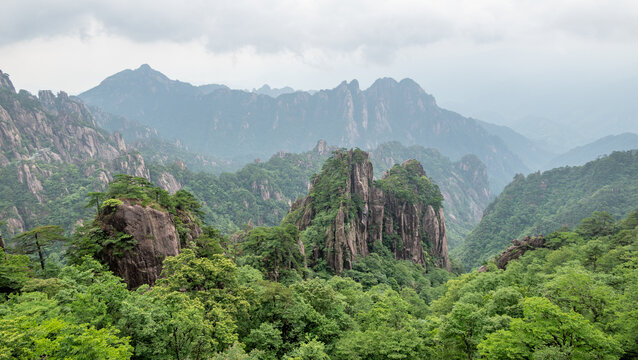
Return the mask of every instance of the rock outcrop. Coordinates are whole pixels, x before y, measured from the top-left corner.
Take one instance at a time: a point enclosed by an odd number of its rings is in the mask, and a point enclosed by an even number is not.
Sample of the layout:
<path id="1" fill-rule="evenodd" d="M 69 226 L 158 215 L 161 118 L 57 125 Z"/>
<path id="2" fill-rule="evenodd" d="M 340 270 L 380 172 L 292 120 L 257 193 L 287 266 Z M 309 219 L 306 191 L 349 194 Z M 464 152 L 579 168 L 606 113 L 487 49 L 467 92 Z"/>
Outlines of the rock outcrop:
<path id="1" fill-rule="evenodd" d="M 330 268 L 339 273 L 352 267 L 357 258 L 367 256 L 376 246 L 385 245 L 394 253 L 395 259 L 408 260 L 427 267 L 431 264 L 449 270 L 450 266 L 447 245 L 447 237 L 443 209 L 435 201 L 431 204 L 424 200 L 422 187 L 401 187 L 400 192 L 392 186 L 396 176 L 406 176 L 419 182 L 430 184 L 421 165 L 413 160 L 407 161 L 396 169 L 396 173 L 391 170 L 381 182 L 375 182 L 373 178 L 373 168 L 367 153 L 357 149 L 346 152 L 339 151 L 328 161 L 321 174 L 315 178 L 309 196 L 294 203 L 291 208 L 291 218 L 302 231 L 312 227 L 312 232 L 321 232 L 322 238 L 313 244 L 312 254 L 308 254 L 311 264 L 324 259 Z M 438 188 L 433 187 L 439 195 Z"/>
<path id="2" fill-rule="evenodd" d="M 135 288 L 143 284 L 153 285 L 160 275 L 165 257 L 178 255 L 182 246 L 172 215 L 167 212 L 154 209 L 150 207 L 145 207 L 125 200 L 124 203 L 116 208 L 114 212 L 99 217 L 98 221 L 103 231 L 111 238 L 126 237 L 133 237 L 135 245 L 131 249 L 125 250 L 111 247 L 104 250 L 101 255 L 103 261 L 107 263 L 113 272 L 124 279 L 130 289 Z M 198 237 L 202 230 L 191 222 L 187 226 L 191 227 L 190 237 Z"/>
<path id="3" fill-rule="evenodd" d="M 512 245 L 502 252 L 499 256 L 495 258 L 495 263 L 499 269 L 505 269 L 508 263 L 519 258 L 528 251 L 545 247 L 545 241 L 542 235 L 535 237 L 525 236 L 521 240 L 515 239 L 512 241 Z M 483 272 L 487 271 L 487 266 L 483 265 L 478 270 L 479 272 Z"/>
<path id="4" fill-rule="evenodd" d="M 9 79 L 9 75 L 5 73 L 3 73 L 0 69 L 0 89 L 5 89 L 11 92 L 15 92 L 15 89 L 12 83 Z"/>

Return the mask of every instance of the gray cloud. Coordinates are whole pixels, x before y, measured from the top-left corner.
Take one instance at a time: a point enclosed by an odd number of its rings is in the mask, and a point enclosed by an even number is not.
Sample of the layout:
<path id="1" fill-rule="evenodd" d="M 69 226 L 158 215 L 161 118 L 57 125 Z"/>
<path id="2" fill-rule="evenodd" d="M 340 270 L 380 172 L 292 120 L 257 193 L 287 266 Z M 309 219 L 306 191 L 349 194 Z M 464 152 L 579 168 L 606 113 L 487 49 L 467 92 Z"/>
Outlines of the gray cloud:
<path id="1" fill-rule="evenodd" d="M 638 38 L 638 3 L 631 0 L 589 1 L 514 1 L 503 0 L 481 1 L 468 0 L 430 1 L 374 1 L 300 0 L 265 1 L 243 0 L 189 1 L 163 0 L 131 2 L 122 0 L 94 1 L 9 0 L 3 7 L 3 20 L 0 24 L 0 46 L 35 38 L 61 36 L 89 37 L 101 34 L 116 35 L 138 42 L 169 41 L 173 42 L 202 41 L 210 51 L 217 53 L 232 52 L 245 47 L 252 47 L 259 53 L 275 53 L 285 51 L 301 54 L 310 49 L 331 52 L 359 53 L 370 59 L 386 63 L 398 49 L 414 46 L 423 46 L 442 41 L 464 41 L 482 43 L 552 39 L 559 33 L 592 41 L 628 41 L 634 43 Z"/>

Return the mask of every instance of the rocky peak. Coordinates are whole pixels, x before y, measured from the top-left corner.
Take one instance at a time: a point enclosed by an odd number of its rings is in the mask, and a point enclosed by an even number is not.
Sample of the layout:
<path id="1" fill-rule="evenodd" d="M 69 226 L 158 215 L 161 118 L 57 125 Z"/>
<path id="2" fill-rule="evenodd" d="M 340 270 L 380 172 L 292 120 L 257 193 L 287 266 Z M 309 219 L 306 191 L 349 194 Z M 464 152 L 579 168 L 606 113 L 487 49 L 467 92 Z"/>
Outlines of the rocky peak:
<path id="1" fill-rule="evenodd" d="M 136 243 L 133 249 L 127 250 L 121 254 L 110 248 L 105 250 L 102 255 L 103 259 L 114 273 L 123 278 L 130 289 L 135 288 L 143 284 L 153 285 L 161 273 L 162 263 L 166 257 L 178 255 L 181 247 L 179 237 L 173 219 L 169 213 L 126 201 L 112 213 L 102 216 L 99 220 L 100 225 L 108 236 L 115 237 L 125 234 L 132 236 Z"/>
<path id="2" fill-rule="evenodd" d="M 4 89 L 8 90 L 13 93 L 15 93 L 15 89 L 10 79 L 9 78 L 9 74 L 3 73 L 0 69 L 0 89 Z"/>
<path id="3" fill-rule="evenodd" d="M 104 249 L 99 255 L 115 274 L 123 278 L 131 290 L 143 284 L 153 285 L 160 275 L 165 257 L 178 255 L 183 245 L 187 244 L 199 236 L 202 232 L 189 213 L 178 214 L 182 223 L 190 229 L 185 242 L 180 241 L 174 218 L 168 211 L 160 210 L 128 200 L 122 200 L 122 204 L 109 213 L 102 214 L 96 219 L 100 227 L 108 237 L 114 238 L 131 237 L 135 245 L 128 249 L 119 249 L 112 246 Z"/>
<path id="4" fill-rule="evenodd" d="M 348 151 L 338 151 L 327 161 L 321 173 L 314 180 L 308 197 L 299 200 L 292 205 L 290 218 L 302 231 L 311 228 L 310 232 L 324 235 L 313 244 L 311 264 L 323 259 L 337 274 L 346 269 L 351 269 L 357 258 L 367 255 L 377 247 L 384 246 L 393 251 L 395 259 L 408 260 L 426 267 L 433 265 L 450 270 L 447 246 L 447 237 L 443 211 L 440 205 L 441 196 L 437 186 L 430 183 L 420 163 L 414 160 L 409 160 L 393 168 L 378 182 L 373 181 L 373 167 L 366 152 L 357 149 Z M 326 218 L 331 219 L 326 226 Z"/>
<path id="5" fill-rule="evenodd" d="M 315 152 L 320 155 L 325 155 L 329 153 L 330 153 L 331 149 L 330 148 L 325 140 L 321 139 L 322 140 L 319 140 L 313 150 L 313 152 Z"/>

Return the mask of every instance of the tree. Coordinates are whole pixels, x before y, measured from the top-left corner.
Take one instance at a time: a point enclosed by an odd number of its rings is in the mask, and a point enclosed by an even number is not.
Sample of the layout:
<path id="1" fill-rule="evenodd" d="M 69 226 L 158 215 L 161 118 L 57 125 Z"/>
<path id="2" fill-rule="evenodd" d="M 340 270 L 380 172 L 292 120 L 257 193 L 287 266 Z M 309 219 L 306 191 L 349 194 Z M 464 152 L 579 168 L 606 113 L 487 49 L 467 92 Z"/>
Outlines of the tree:
<path id="1" fill-rule="evenodd" d="M 38 226 L 37 228 L 24 232 L 15 237 L 18 243 L 18 248 L 22 253 L 29 254 L 37 253 L 38 255 L 42 270 L 45 268 L 44 249 L 55 241 L 61 241 L 67 238 L 63 235 L 64 231 L 60 226 L 54 225 Z"/>
<path id="2" fill-rule="evenodd" d="M 589 239 L 596 237 L 612 234 L 616 228 L 616 221 L 609 213 L 605 212 L 596 211 L 588 218 L 583 219 L 576 229 L 576 232 Z"/>
<path id="3" fill-rule="evenodd" d="M 2 255 L 0 258 L 0 294 L 17 292 L 26 284 L 30 277 L 30 271 L 29 267 L 30 261 L 29 257 L 25 255 L 8 255 L 0 248 Z"/>
<path id="4" fill-rule="evenodd" d="M 439 336 L 442 342 L 459 350 L 468 360 L 473 360 L 478 344 L 482 340 L 484 332 L 484 328 L 487 324 L 487 315 L 484 310 L 475 305 L 461 302 L 457 302 L 449 315 L 447 316 L 440 329 Z"/>
<path id="5" fill-rule="evenodd" d="M 325 346 L 323 343 L 316 340 L 310 340 L 309 342 L 303 343 L 283 359 L 288 360 L 329 360 L 330 358 L 325 352 Z"/>
<path id="6" fill-rule="evenodd" d="M 499 330 L 488 335 L 478 346 L 479 353 L 483 356 L 490 359 L 544 358 L 540 355 L 554 354 L 565 358 L 584 359 L 616 359 L 621 351 L 617 342 L 574 311 L 565 312 L 545 298 L 537 297 L 525 298 L 522 304 L 524 316 L 522 319 L 512 319 L 508 330 Z"/>
<path id="7" fill-rule="evenodd" d="M 84 360 L 129 359 L 132 354 L 132 348 L 129 344 L 128 338 L 120 338 L 118 330 L 110 326 L 99 329 L 89 325 L 75 323 L 62 316 L 62 311 L 56 301 L 49 298 L 44 293 L 34 292 L 11 297 L 8 302 L 0 305 L 0 359 L 67 359 L 71 358 Z"/>
<path id="8" fill-rule="evenodd" d="M 236 318 L 247 311 L 248 304 L 245 298 L 245 289 L 239 285 L 237 278 L 237 269 L 235 263 L 222 255 L 213 255 L 211 259 L 196 257 L 196 253 L 191 249 L 185 249 L 182 253 L 176 256 L 166 258 L 163 265 L 162 279 L 159 279 L 155 288 L 163 291 L 183 293 L 202 304 L 206 321 L 211 324 L 211 332 L 209 336 L 212 342 L 213 350 L 220 351 L 237 341 L 236 327 Z"/>
<path id="9" fill-rule="evenodd" d="M 599 322 L 605 319 L 607 305 L 617 297 L 613 289 L 596 281 L 592 273 L 576 265 L 562 267 L 557 269 L 554 278 L 544 284 L 545 295 L 554 303 L 564 309 L 572 309 L 585 317 L 592 322 Z"/>
<path id="10" fill-rule="evenodd" d="M 244 248 L 252 260 L 251 265 L 264 271 L 270 280 L 279 281 L 283 271 L 290 270 L 299 270 L 303 265 L 303 259 L 298 242 L 299 234 L 297 227 L 291 224 L 272 227 L 257 227 L 250 232 L 248 239 L 244 244 Z"/>
<path id="11" fill-rule="evenodd" d="M 86 194 L 89 199 L 88 203 L 84 207 L 87 208 L 94 206 L 96 207 L 96 215 L 100 215 L 100 208 L 102 201 L 106 195 L 102 192 L 90 192 Z"/>

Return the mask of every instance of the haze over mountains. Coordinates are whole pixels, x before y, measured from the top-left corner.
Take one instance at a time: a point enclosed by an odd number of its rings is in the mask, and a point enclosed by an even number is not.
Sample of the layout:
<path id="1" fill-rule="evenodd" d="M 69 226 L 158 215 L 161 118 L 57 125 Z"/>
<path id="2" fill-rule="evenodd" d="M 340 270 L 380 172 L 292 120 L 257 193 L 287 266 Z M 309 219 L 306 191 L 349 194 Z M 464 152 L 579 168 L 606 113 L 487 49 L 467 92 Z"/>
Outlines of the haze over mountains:
<path id="1" fill-rule="evenodd" d="M 437 149 L 454 161 L 467 154 L 475 154 L 487 165 L 491 191 L 496 194 L 517 174 L 566 165 L 579 165 L 598 156 L 608 154 L 615 150 L 629 150 L 633 145 L 627 137 L 611 137 L 600 144 L 592 144 L 593 150 L 583 153 L 580 149 L 561 158 L 556 149 L 530 139 L 507 127 L 465 117 L 457 113 L 440 108 L 433 97 L 412 80 L 379 79 L 367 89 L 360 89 L 358 81 L 343 82 L 335 88 L 313 92 L 295 91 L 291 88 L 273 89 L 266 85 L 252 91 L 234 90 L 219 84 L 196 86 L 171 79 L 145 64 L 134 70 L 125 70 L 107 78 L 96 87 L 79 95 L 85 102 L 106 112 L 121 116 L 157 131 L 160 137 L 182 144 L 187 149 L 213 158 L 212 163 L 227 164 L 218 168 L 229 170 L 236 169 L 255 158 L 266 158 L 277 151 L 296 152 L 309 150 L 320 138 L 338 147 L 371 149 L 386 141 L 399 141 L 405 145 L 417 145 Z"/>
<path id="2" fill-rule="evenodd" d="M 516 173 L 528 171 L 523 161 L 505 145 L 501 139 L 488 133 L 478 122 L 437 106 L 434 97 L 424 92 L 420 86 L 408 78 L 399 82 L 388 78 L 378 79 L 369 89 L 361 90 L 357 81 L 343 82 L 333 89 L 319 91 L 313 94 L 302 92 L 281 95 L 277 98 L 224 88 L 205 94 L 197 87 L 171 79 L 145 65 L 134 70 L 125 70 L 106 79 L 98 86 L 79 95 L 87 103 L 157 129 L 160 135 L 170 139 L 178 139 L 194 151 L 222 157 L 265 157 L 279 151 L 303 151 L 312 147 L 319 138 L 340 147 L 358 147 L 369 149 L 388 141 L 400 141 L 405 145 L 419 145 L 437 149 L 454 160 L 471 153 L 477 155 L 487 166 L 492 188 L 499 191 Z"/>

